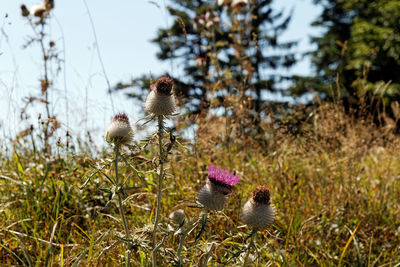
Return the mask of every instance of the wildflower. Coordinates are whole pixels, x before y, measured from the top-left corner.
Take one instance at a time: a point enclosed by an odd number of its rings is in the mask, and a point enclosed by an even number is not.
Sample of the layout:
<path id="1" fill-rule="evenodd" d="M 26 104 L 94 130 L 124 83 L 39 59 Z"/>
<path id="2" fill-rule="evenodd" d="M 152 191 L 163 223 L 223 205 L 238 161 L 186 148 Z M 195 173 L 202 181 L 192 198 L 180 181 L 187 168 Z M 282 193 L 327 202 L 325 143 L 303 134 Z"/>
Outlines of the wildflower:
<path id="1" fill-rule="evenodd" d="M 127 144 L 132 140 L 132 128 L 131 128 L 128 116 L 124 113 L 119 113 L 114 116 L 114 117 L 111 123 L 108 127 L 106 131 L 106 141 L 112 143 L 120 145 Z"/>
<path id="2" fill-rule="evenodd" d="M 181 209 L 177 209 L 179 210 L 176 210 L 169 215 L 169 217 L 174 224 L 181 226 L 185 223 L 185 218 L 184 211 Z"/>
<path id="3" fill-rule="evenodd" d="M 226 169 L 221 169 L 217 166 L 209 165 L 208 170 L 208 177 L 204 186 L 198 193 L 198 199 L 200 203 L 204 205 L 206 209 L 213 210 L 222 210 L 225 205 L 226 205 L 228 196 L 232 191 L 233 186 L 239 182 L 240 178 L 233 173 L 229 173 Z"/>
<path id="4" fill-rule="evenodd" d="M 40 3 L 40 4 L 33 5 L 30 9 L 30 14 L 33 16 L 39 17 L 43 18 L 47 10 L 45 5 L 44 3 Z"/>
<path id="5" fill-rule="evenodd" d="M 167 76 L 163 76 L 158 78 L 155 84 L 151 86 L 151 90 L 145 101 L 145 110 L 150 113 L 157 115 L 169 115 L 173 113 L 176 108 L 175 101 L 175 97 L 173 93 L 173 86 L 174 80 Z"/>
<path id="6" fill-rule="evenodd" d="M 247 201 L 243 207 L 241 212 L 240 219 L 249 226 L 253 227 L 255 229 L 264 229 L 271 225 L 274 221 L 275 217 L 275 210 L 274 206 L 270 202 L 270 193 L 269 189 L 266 185 L 262 185 L 255 188 L 252 194 L 252 198 Z"/>

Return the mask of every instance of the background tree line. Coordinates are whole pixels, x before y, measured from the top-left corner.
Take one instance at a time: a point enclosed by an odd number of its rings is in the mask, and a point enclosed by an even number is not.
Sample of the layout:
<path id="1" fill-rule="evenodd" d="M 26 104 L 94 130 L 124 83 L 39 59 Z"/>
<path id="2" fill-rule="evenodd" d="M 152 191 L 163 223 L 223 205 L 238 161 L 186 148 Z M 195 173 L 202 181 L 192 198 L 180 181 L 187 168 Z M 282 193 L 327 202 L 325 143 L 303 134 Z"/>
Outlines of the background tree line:
<path id="1" fill-rule="evenodd" d="M 245 103 L 250 108 L 254 123 L 259 122 L 266 105 L 277 100 L 266 97 L 266 92 L 288 95 L 295 98 L 311 93 L 318 97 L 327 101 L 342 101 L 347 111 L 358 115 L 373 114 L 378 122 L 382 122 L 380 115 L 397 120 L 398 115 L 400 56 L 400 39 L 398 19 L 400 15 L 400 1 L 392 0 L 371 1 L 367 0 L 315 0 L 313 4 L 323 6 L 323 11 L 312 26 L 323 28 L 322 35 L 311 37 L 311 42 L 316 45 L 316 49 L 306 54 L 312 58 L 313 75 L 306 77 L 279 75 L 281 69 L 290 69 L 298 61 L 301 55 L 295 54 L 292 49 L 297 42 L 281 42 L 281 35 L 289 25 L 291 14 L 273 9 L 272 0 L 227 0 L 209 1 L 173 0 L 167 10 L 174 21 L 170 27 L 160 29 L 152 41 L 159 46 L 158 58 L 163 61 L 173 60 L 182 66 L 182 75 L 177 76 L 167 73 L 176 80 L 176 92 L 187 104 L 187 113 L 204 115 L 213 108 L 222 108 L 223 112 L 227 112 L 225 104 L 228 96 L 236 96 L 240 103 Z M 130 97 L 143 98 L 150 85 L 151 77 L 143 76 L 119 83 L 113 89 L 118 90 L 129 88 L 126 92 Z"/>

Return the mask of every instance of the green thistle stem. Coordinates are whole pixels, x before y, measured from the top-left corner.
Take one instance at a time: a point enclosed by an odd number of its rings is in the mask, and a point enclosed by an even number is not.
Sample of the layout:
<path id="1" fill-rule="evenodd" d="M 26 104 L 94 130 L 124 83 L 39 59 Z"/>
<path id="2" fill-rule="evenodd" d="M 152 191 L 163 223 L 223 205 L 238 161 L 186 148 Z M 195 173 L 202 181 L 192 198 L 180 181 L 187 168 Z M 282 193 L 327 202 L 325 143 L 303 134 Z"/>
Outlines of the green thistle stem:
<path id="1" fill-rule="evenodd" d="M 126 240 L 130 240 L 130 236 L 128 227 L 123 208 L 122 201 L 120 186 L 119 182 L 118 167 L 118 161 L 119 149 L 119 145 L 116 145 L 115 150 L 115 167 L 116 185 L 117 189 L 118 203 L 119 209 L 122 219 L 125 232 L 125 238 Z M 127 257 L 126 266 L 130 266 L 130 259 L 129 246 L 129 242 L 126 241 L 127 246 L 128 250 Z"/>
<path id="2" fill-rule="evenodd" d="M 119 145 L 116 145 L 115 148 L 115 160 L 114 158 L 115 166 L 115 171 L 116 181 L 116 185 L 119 186 L 119 182 L 118 167 L 118 161 L 119 149 Z"/>
<path id="3" fill-rule="evenodd" d="M 250 239 L 251 238 L 249 243 L 247 247 L 246 248 L 246 253 L 243 264 L 243 267 L 246 267 L 247 265 L 247 263 L 250 252 L 251 247 L 254 246 L 254 241 L 256 236 L 257 230 L 253 229 L 250 235 Z"/>
<path id="4" fill-rule="evenodd" d="M 188 234 L 192 232 L 194 228 L 195 228 L 199 225 L 201 225 L 201 228 L 199 233 L 196 237 L 196 239 L 195 243 L 200 239 L 205 230 L 206 225 L 208 216 L 208 210 L 203 210 L 200 215 L 198 220 L 191 225 L 190 226 L 186 226 L 186 230 L 181 234 L 181 238 L 177 253 L 178 262 L 178 266 L 183 266 L 182 263 L 182 257 L 181 255 L 184 243 Z"/>
<path id="5" fill-rule="evenodd" d="M 152 257 L 153 259 L 153 267 L 157 266 L 156 262 L 157 254 L 156 244 L 157 240 L 157 233 L 160 216 L 161 202 L 162 187 L 162 183 L 164 175 L 164 164 L 163 166 L 164 161 L 163 138 L 163 131 L 164 125 L 163 116 L 159 114 L 158 119 L 158 128 L 159 150 L 159 166 L 158 185 L 157 198 L 156 207 L 155 220 L 154 224 L 153 233 L 152 243 L 154 248 Z"/>
<path id="6" fill-rule="evenodd" d="M 180 242 L 177 253 L 178 261 L 178 266 L 182 266 L 182 258 L 181 254 L 185 240 L 187 236 L 187 232 L 186 232 L 181 235 L 181 237 Z"/>
<path id="7" fill-rule="evenodd" d="M 195 243 L 197 243 L 198 239 L 199 241 L 200 239 L 206 230 L 207 224 L 207 220 L 209 212 L 207 209 L 204 209 L 201 213 L 200 215 L 199 222 L 201 226 L 200 225 L 200 230 L 195 239 Z"/>

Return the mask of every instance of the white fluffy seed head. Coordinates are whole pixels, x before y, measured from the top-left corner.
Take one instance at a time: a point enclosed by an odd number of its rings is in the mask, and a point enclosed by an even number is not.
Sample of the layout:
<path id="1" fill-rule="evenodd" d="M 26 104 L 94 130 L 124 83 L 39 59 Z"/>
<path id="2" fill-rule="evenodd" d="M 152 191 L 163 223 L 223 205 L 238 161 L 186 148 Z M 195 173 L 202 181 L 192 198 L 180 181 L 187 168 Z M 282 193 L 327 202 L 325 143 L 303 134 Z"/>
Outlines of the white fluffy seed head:
<path id="1" fill-rule="evenodd" d="M 240 220 L 249 226 L 253 227 L 255 229 L 261 230 L 266 228 L 274 222 L 275 218 L 275 207 L 270 204 L 264 204 L 256 203 L 253 199 L 249 199 L 245 204 L 242 209 L 241 215 L 240 216 Z"/>
<path id="2" fill-rule="evenodd" d="M 147 112 L 157 115 L 169 115 L 173 113 L 176 109 L 175 98 L 173 94 L 169 95 L 160 94 L 154 90 L 151 90 L 145 101 L 145 107 L 144 107 Z"/>
<path id="3" fill-rule="evenodd" d="M 173 211 L 169 216 L 169 217 L 174 224 L 179 225 L 183 225 L 185 221 L 185 217 L 184 212 L 182 209 L 180 209 Z"/>
<path id="4" fill-rule="evenodd" d="M 198 201 L 208 209 L 218 211 L 223 209 L 227 202 L 228 196 L 229 195 L 225 194 L 219 190 L 218 191 L 217 185 L 215 185 L 211 182 L 207 182 L 200 190 L 198 194 Z"/>
<path id="5" fill-rule="evenodd" d="M 116 144 L 117 145 L 122 145 L 130 143 L 132 140 L 132 129 L 130 125 L 129 120 L 126 114 L 121 113 L 116 115 L 111 123 L 108 127 L 105 134 L 106 140 L 107 142 Z"/>

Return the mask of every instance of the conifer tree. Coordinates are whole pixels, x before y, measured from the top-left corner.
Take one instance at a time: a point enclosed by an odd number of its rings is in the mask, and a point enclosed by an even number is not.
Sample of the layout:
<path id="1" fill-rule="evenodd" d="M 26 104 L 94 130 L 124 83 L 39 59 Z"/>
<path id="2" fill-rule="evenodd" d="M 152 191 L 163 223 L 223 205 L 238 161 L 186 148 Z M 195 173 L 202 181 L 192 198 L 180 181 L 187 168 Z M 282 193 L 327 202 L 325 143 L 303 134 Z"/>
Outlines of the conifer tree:
<path id="1" fill-rule="evenodd" d="M 297 42 L 280 42 L 279 37 L 287 27 L 291 16 L 275 11 L 272 5 L 272 0 L 224 0 L 213 1 L 197 0 L 173 0 L 168 8 L 169 14 L 175 19 L 170 27 L 160 29 L 152 41 L 159 46 L 158 58 L 163 61 L 173 60 L 174 64 L 181 69 L 166 73 L 175 79 L 177 93 L 186 101 L 189 114 L 205 114 L 209 109 L 212 96 L 217 100 L 213 107 L 223 106 L 224 99 L 227 94 L 242 97 L 251 97 L 251 109 L 258 114 L 262 109 L 262 105 L 266 100 L 262 93 L 266 91 L 274 92 L 284 77 L 277 74 L 278 68 L 290 68 L 295 62 L 295 55 L 289 50 Z M 120 83 L 116 85 L 115 90 L 134 87 L 140 90 L 130 96 L 140 98 L 144 91 L 150 87 L 150 77 L 144 76 L 134 79 L 128 83 Z M 184 73 L 180 75 L 173 75 L 177 73 Z"/>
<path id="2" fill-rule="evenodd" d="M 400 2 L 396 0 L 381 0 L 377 1 L 363 0 L 314 0 L 315 3 L 323 6 L 323 11 L 312 26 L 321 27 L 326 30 L 321 36 L 313 37 L 312 42 L 317 45 L 316 50 L 311 53 L 312 63 L 315 69 L 315 76 L 300 78 L 292 93 L 299 95 L 311 91 L 318 93 L 327 99 L 333 99 L 339 96 L 346 106 L 363 112 L 361 105 L 367 99 L 370 112 L 390 106 L 389 103 L 400 100 L 400 50 L 400 30 L 398 21 L 400 17 Z M 337 80 L 339 86 L 335 85 Z"/>

